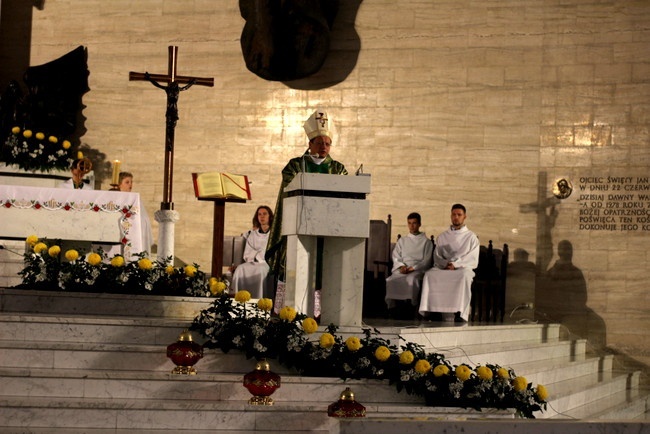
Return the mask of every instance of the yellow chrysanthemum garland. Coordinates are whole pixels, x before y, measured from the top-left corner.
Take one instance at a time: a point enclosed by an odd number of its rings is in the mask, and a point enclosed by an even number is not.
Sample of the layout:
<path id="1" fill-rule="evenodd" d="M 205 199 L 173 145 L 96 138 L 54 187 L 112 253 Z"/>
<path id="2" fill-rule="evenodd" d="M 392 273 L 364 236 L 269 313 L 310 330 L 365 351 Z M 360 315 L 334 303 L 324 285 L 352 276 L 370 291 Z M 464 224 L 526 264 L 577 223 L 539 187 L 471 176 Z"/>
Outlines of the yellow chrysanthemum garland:
<path id="1" fill-rule="evenodd" d="M 543 408 L 548 393 L 544 387 L 533 388 L 526 384 L 522 390 L 519 385 L 522 380 L 516 378 L 510 370 L 492 365 L 472 367 L 465 364 L 454 366 L 444 361 L 441 355 L 426 354 L 418 345 L 406 343 L 401 350 L 380 338 L 373 338 L 368 330 L 365 338 L 354 336 L 340 337 L 335 333 L 336 327 L 331 325 L 313 341 L 307 337 L 319 328 L 315 320 L 296 313 L 293 307 L 285 306 L 279 312 L 278 318 L 266 317 L 264 324 L 257 322 L 265 331 L 258 331 L 251 339 L 264 342 L 263 353 L 259 353 L 255 346 L 242 340 L 245 336 L 238 333 L 234 337 L 220 319 L 218 327 L 214 327 L 210 315 L 225 309 L 223 318 L 232 318 L 230 314 L 224 314 L 232 303 L 223 295 L 213 303 L 217 307 L 204 310 L 206 317 L 198 316 L 193 326 L 195 330 L 209 331 L 206 336 L 212 344 L 211 348 L 222 348 L 226 353 L 234 341 L 248 356 L 267 357 L 271 353 L 287 366 L 296 368 L 304 375 L 325 375 L 346 378 L 369 378 L 388 379 L 401 389 L 424 396 L 429 405 L 456 405 L 480 409 L 483 398 L 487 406 L 500 408 L 515 407 L 524 417 L 533 417 L 533 413 Z M 250 315 L 250 321 L 259 321 L 259 314 L 243 309 L 238 311 Z M 233 320 L 241 330 L 251 330 L 258 326 L 244 326 L 240 318 Z M 280 335 L 264 336 L 276 329 L 283 330 Z M 266 348 L 270 342 L 281 347 Z M 278 328 L 278 324 L 286 324 L 288 328 Z M 287 337 L 283 335 L 288 330 L 293 330 Z M 217 336 L 210 335 L 218 330 Z M 300 350 L 296 345 L 301 342 Z"/>

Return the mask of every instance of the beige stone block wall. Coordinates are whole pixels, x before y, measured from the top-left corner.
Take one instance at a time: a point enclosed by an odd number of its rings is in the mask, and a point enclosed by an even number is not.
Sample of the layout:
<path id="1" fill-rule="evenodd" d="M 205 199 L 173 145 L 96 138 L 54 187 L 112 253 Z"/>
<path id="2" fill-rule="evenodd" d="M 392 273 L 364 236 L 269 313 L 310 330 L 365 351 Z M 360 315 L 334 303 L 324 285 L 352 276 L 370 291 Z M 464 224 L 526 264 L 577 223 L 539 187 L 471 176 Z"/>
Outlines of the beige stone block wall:
<path id="1" fill-rule="evenodd" d="M 329 61 L 311 80 L 314 89 L 263 80 L 246 70 L 238 41 L 244 23 L 236 2 L 197 0 L 62 0 L 47 2 L 42 10 L 33 10 L 30 59 L 33 65 L 49 61 L 82 44 L 88 48 L 91 91 L 84 97 L 87 133 L 82 140 L 135 174 L 135 186 L 152 214 L 162 199 L 165 93 L 145 82 L 128 82 L 128 71 L 166 72 L 168 45 L 179 45 L 178 74 L 215 78 L 214 88 L 195 86 L 181 94 L 177 127 L 173 201 L 182 219 L 176 224 L 176 255 L 185 262 L 197 262 L 209 271 L 212 205 L 194 200 L 190 173 L 217 170 L 249 174 L 254 199 L 246 205 L 227 205 L 225 233 L 238 234 L 246 230 L 258 204 L 274 205 L 283 164 L 306 149 L 301 124 L 316 106 L 327 107 L 339 130 L 331 153 L 352 171 L 361 164 L 372 175 L 371 214 L 377 220 L 393 215 L 394 235 L 406 232 L 405 216 L 415 209 L 423 214 L 423 229 L 434 236 L 447 228 L 450 204 L 461 201 L 469 208 L 468 224 L 483 240 L 526 250 L 542 275 L 558 259 L 557 243 L 567 239 L 573 246 L 572 263 L 584 274 L 588 308 L 605 321 L 607 346 L 647 363 L 650 351 L 645 333 L 650 321 L 648 297 L 650 231 L 591 231 L 579 229 L 579 191 L 563 201 L 553 201 L 552 186 L 557 177 L 570 179 L 576 189 L 582 176 L 648 176 L 650 172 L 650 50 L 650 4 L 646 1 L 494 1 L 366 0 L 360 4 L 354 23 L 362 45 L 356 63 L 343 82 L 324 86 L 344 65 Z M 332 53 L 354 58 L 350 36 L 338 20 L 333 31 Z M 343 0 L 339 17 L 350 17 L 357 2 Z M 509 291 L 517 298 L 526 288 L 510 287 Z M 560 282 L 557 297 L 561 300 L 564 283 Z M 539 309 L 538 318 L 553 313 Z M 545 297 L 538 286 L 536 296 Z"/>

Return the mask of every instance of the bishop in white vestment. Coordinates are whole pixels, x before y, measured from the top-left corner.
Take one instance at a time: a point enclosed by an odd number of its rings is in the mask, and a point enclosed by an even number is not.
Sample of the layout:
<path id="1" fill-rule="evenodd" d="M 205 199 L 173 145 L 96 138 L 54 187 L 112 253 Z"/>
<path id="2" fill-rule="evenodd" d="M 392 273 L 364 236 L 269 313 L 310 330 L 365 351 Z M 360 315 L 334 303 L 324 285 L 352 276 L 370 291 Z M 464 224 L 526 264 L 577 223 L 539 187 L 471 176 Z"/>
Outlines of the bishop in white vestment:
<path id="1" fill-rule="evenodd" d="M 452 206 L 452 224 L 450 228 L 438 236 L 434 253 L 434 265 L 432 269 L 426 272 L 423 281 L 422 292 L 419 313 L 424 316 L 429 312 L 437 312 L 454 314 L 458 312 L 463 320 L 467 321 L 470 313 L 471 287 L 474 276 L 474 270 L 478 265 L 480 244 L 477 236 L 464 225 L 466 214 L 464 206 L 456 204 Z"/>

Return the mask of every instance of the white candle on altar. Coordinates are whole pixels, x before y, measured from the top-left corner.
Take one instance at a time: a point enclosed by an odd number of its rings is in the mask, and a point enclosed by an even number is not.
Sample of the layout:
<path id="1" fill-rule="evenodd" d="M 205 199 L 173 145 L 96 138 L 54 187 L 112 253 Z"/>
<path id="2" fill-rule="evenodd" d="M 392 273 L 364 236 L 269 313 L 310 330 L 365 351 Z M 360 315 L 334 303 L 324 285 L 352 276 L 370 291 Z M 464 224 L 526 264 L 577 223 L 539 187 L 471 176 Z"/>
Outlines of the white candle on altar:
<path id="1" fill-rule="evenodd" d="M 120 165 L 121 164 L 119 160 L 114 160 L 113 163 L 112 181 L 111 184 L 116 185 L 118 185 L 119 181 Z"/>

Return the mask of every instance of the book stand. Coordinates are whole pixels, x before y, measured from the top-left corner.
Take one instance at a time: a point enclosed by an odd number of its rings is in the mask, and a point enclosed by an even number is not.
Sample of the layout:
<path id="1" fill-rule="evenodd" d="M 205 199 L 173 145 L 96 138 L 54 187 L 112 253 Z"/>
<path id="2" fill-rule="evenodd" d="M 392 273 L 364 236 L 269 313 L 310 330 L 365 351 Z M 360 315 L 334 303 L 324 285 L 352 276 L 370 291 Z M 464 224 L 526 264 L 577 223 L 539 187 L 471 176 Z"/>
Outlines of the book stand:
<path id="1" fill-rule="evenodd" d="M 211 276 L 218 278 L 222 276 L 223 264 L 223 246 L 224 236 L 225 206 L 226 202 L 237 203 L 246 203 L 245 199 L 206 198 L 205 198 L 198 198 L 198 200 L 205 201 L 210 201 L 214 202 L 213 228 Z"/>

